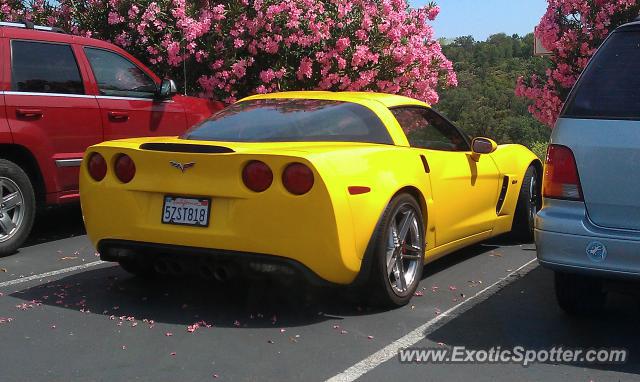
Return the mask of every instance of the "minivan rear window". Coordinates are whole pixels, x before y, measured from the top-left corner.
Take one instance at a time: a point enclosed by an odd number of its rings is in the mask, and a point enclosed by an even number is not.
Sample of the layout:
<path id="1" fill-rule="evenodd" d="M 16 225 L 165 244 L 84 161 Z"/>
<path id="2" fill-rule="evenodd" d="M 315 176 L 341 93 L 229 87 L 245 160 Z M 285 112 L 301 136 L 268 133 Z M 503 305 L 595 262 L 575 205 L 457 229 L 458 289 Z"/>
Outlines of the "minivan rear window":
<path id="1" fill-rule="evenodd" d="M 599 119 L 619 119 L 640 120 L 640 31 L 618 31 L 608 38 L 585 70 L 572 92 L 561 117 Z"/>

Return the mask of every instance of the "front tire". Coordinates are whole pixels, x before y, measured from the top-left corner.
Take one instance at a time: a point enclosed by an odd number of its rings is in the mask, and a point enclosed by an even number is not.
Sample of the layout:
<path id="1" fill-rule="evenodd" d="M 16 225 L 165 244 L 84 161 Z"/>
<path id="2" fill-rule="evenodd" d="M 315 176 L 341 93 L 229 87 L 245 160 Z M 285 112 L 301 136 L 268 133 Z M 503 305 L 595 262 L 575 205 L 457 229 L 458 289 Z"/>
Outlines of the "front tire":
<path id="1" fill-rule="evenodd" d="M 36 205 L 34 189 L 28 176 L 18 165 L 8 160 L 0 159 L 0 257 L 12 254 L 25 242 L 32 229 L 36 213 Z"/>
<path id="2" fill-rule="evenodd" d="M 568 315 L 591 314 L 596 313 L 602 309 L 606 301 L 606 295 L 602 279 L 576 274 L 557 272 L 555 274 L 555 293 L 558 304 Z"/>
<path id="3" fill-rule="evenodd" d="M 512 235 L 516 240 L 527 243 L 532 242 L 534 237 L 534 230 L 535 216 L 541 207 L 540 176 L 536 167 L 531 164 L 527 170 L 523 179 L 514 216 L 512 231 Z"/>
<path id="4" fill-rule="evenodd" d="M 374 304 L 386 307 L 398 307 L 407 304 L 412 297 L 421 279 L 424 263 L 425 240 L 424 225 L 421 209 L 414 197 L 408 194 L 400 194 L 392 199 L 385 211 L 375 234 L 370 283 Z"/>

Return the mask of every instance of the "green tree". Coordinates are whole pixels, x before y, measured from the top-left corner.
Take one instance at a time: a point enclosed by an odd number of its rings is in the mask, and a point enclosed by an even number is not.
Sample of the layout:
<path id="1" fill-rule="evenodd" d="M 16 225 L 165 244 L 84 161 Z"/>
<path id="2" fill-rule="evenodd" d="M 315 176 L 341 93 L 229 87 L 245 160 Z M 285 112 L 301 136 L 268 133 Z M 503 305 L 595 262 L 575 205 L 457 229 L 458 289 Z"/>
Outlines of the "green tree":
<path id="1" fill-rule="evenodd" d="M 457 37 L 452 43 L 443 46 L 443 52 L 453 63 L 458 76 L 459 87 L 443 90 L 437 109 L 472 136 L 485 136 L 493 139 L 500 143 L 521 143 L 531 148 L 540 143 L 548 141 L 550 132 L 548 128 L 533 118 L 527 110 L 531 102 L 515 96 L 514 90 L 518 75 L 523 72 L 544 71 L 548 62 L 543 58 L 533 56 L 533 35 L 520 36 L 516 35 L 497 34 L 491 36 L 485 41 L 476 41 L 470 36 Z"/>

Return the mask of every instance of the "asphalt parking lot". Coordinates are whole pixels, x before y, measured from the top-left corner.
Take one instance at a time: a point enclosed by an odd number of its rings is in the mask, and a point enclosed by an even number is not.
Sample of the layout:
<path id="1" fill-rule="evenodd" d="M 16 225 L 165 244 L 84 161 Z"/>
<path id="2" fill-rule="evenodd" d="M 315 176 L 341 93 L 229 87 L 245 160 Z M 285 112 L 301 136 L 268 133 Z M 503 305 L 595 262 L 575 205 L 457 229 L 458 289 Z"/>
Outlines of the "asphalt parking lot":
<path id="1" fill-rule="evenodd" d="M 368 380 L 483 381 L 542 380 L 585 381 L 640 380 L 640 349 L 637 300 L 624 295 L 614 295 L 602 316 L 569 319 L 554 303 L 551 273 L 536 266 L 534 244 L 523 245 L 500 240 L 471 247 L 427 266 L 418 294 L 407 307 L 386 312 L 359 304 L 356 297 L 342 289 L 314 289 L 301 285 L 285 286 L 264 282 L 247 285 L 223 285 L 195 280 L 173 279 L 142 280 L 131 276 L 112 264 L 100 262 L 84 233 L 79 207 L 73 206 L 46 212 L 35 229 L 30 242 L 19 253 L 0 259 L 0 381 L 204 381 L 208 380 L 271 381 L 298 380 Z M 514 364 L 400 364 L 396 350 L 406 345 L 422 347 L 466 346 L 475 349 L 487 349 L 494 346 L 542 349 L 557 345 L 588 348 L 617 347 L 629 349 L 630 359 L 623 365 L 537 364 L 526 367 Z"/>

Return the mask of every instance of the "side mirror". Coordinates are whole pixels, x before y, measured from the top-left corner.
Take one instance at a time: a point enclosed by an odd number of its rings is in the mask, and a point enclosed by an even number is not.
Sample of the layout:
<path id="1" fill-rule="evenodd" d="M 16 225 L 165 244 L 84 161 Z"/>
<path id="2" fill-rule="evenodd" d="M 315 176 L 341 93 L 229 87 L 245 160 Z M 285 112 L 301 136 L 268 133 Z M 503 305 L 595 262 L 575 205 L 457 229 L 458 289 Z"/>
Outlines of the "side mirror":
<path id="1" fill-rule="evenodd" d="M 472 152 L 477 155 L 484 154 L 489 154 L 494 152 L 497 148 L 497 143 L 489 138 L 477 137 L 472 140 Z"/>
<path id="2" fill-rule="evenodd" d="M 157 98 L 162 99 L 166 99 L 170 98 L 174 95 L 177 94 L 177 87 L 175 83 L 172 79 L 163 79 L 158 89 L 157 94 Z"/>

